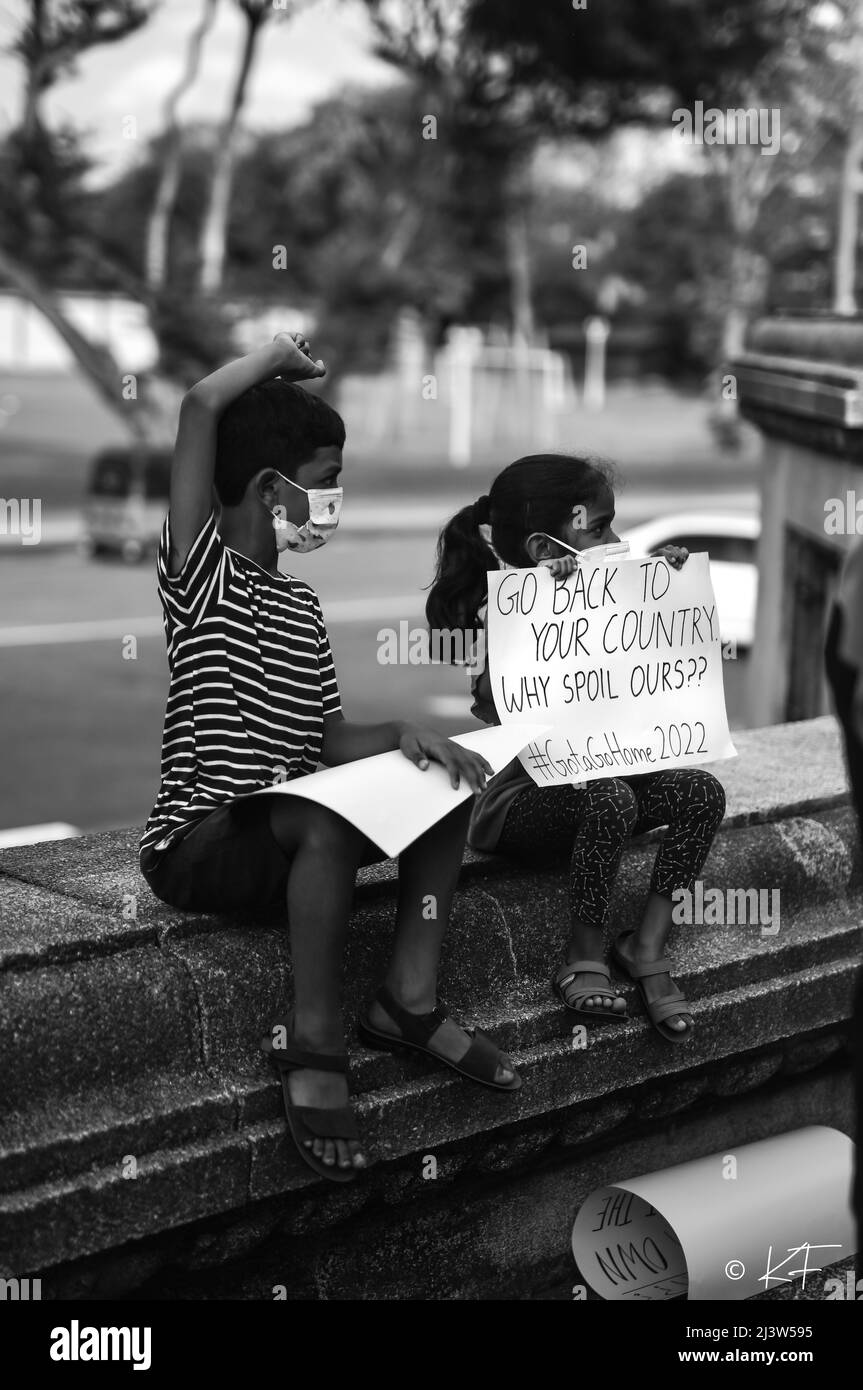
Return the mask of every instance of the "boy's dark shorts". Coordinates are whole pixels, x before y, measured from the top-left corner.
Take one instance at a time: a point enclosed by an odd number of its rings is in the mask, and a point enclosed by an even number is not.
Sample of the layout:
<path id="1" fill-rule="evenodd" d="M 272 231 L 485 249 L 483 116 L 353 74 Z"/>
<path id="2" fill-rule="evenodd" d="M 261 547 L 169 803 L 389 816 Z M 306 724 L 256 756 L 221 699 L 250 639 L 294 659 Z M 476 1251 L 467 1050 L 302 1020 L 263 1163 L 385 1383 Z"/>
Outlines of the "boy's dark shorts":
<path id="1" fill-rule="evenodd" d="M 245 910 L 273 911 L 286 908 L 286 893 L 292 855 L 282 850 L 271 831 L 269 812 L 272 798 L 251 795 L 228 802 L 196 822 L 183 838 L 158 855 L 149 847 L 140 854 L 141 873 L 156 896 L 175 909 L 185 911 L 227 913 Z M 362 864 L 380 862 L 387 857 L 370 844 Z"/>
<path id="2" fill-rule="evenodd" d="M 285 906 L 288 873 L 291 861 L 273 837 L 269 820 L 270 798 L 257 796 L 237 799 L 213 811 L 194 824 L 183 838 L 158 855 L 149 847 L 140 854 L 141 871 L 155 895 L 177 910 L 207 912 L 230 912 L 245 909 L 269 910 Z"/>

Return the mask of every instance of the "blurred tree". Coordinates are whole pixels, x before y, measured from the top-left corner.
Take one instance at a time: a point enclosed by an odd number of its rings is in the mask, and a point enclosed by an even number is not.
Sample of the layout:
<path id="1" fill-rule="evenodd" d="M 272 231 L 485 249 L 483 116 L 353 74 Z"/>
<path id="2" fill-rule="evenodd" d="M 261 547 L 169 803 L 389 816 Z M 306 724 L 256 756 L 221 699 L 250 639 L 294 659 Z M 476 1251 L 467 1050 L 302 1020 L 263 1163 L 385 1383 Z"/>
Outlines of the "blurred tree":
<path id="1" fill-rule="evenodd" d="M 540 139 L 554 133 L 597 138 L 629 122 L 669 122 L 673 105 L 680 99 L 723 100 L 765 60 L 783 49 L 789 25 L 801 29 L 811 9 L 809 0 L 606 0 L 600 5 L 524 5 L 523 0 L 367 0 L 381 55 L 418 79 L 444 124 L 448 119 L 458 126 L 463 188 L 479 163 L 486 169 L 486 184 L 494 177 L 500 190 L 498 205 L 504 220 L 504 244 L 510 282 L 511 320 L 517 336 L 530 339 L 534 325 L 530 203 L 535 192 L 530 181 L 530 160 Z M 740 222 L 745 219 L 744 198 L 734 197 Z M 740 255 L 741 281 L 753 266 Z"/>
<path id="2" fill-rule="evenodd" d="M 159 175 L 148 220 L 145 273 L 146 283 L 152 290 L 163 289 L 167 279 L 170 227 L 179 187 L 182 162 L 182 129 L 178 116 L 178 104 L 194 83 L 198 75 L 204 41 L 214 22 L 218 0 L 203 0 L 199 19 L 188 38 L 184 66 L 177 82 L 166 98 L 163 116 L 163 133 L 158 146 L 160 165 Z"/>
<path id="3" fill-rule="evenodd" d="M 164 169 L 161 136 L 146 144 L 140 145 L 135 159 L 124 166 L 112 180 L 84 195 L 87 222 L 95 242 L 107 249 L 110 259 L 122 260 L 131 275 L 145 284 L 149 253 L 149 224 Z M 206 197 L 212 153 L 212 131 L 197 124 L 183 128 L 180 147 L 177 186 L 165 250 L 163 283 L 151 298 L 185 292 L 196 278 L 198 262 L 197 244 L 201 209 Z"/>
<path id="4" fill-rule="evenodd" d="M 118 204 L 112 189 L 91 191 L 85 181 L 91 167 L 72 128 L 49 129 L 43 115 L 42 99 L 53 84 L 74 65 L 75 58 L 104 42 L 113 42 L 137 31 L 152 14 L 157 0 L 30 0 L 29 11 L 12 46 L 24 65 L 24 100 L 21 118 L 0 147 L 0 275 L 49 319 L 102 399 L 118 415 L 140 445 L 155 438 L 163 442 L 172 429 L 177 390 L 210 371 L 234 351 L 229 313 L 215 301 L 202 302 L 194 287 L 191 251 L 179 273 L 166 276 L 151 290 L 145 280 L 145 239 L 164 170 L 161 146 L 143 171 L 135 167 L 119 181 L 135 191 L 129 219 L 116 223 L 109 214 Z M 143 304 L 159 347 L 159 362 L 147 380 L 139 376 L 137 397 L 124 400 L 120 367 L 108 347 L 89 338 L 65 312 L 61 291 L 71 285 L 120 291 Z M 200 171 L 190 160 L 189 192 L 196 191 L 195 219 L 206 190 Z M 189 206 L 189 193 L 183 189 L 182 200 Z"/>
<path id="5" fill-rule="evenodd" d="M 535 326 L 528 225 L 531 156 L 543 129 L 544 112 L 533 89 L 525 84 L 518 89 L 510 82 L 506 64 L 473 41 L 466 24 L 473 0 L 366 0 L 376 33 L 377 53 L 413 79 L 428 114 L 437 124 L 435 139 L 448 142 L 448 183 L 466 203 L 458 218 L 465 226 L 473 220 L 471 241 L 494 241 L 508 273 L 510 326 L 516 338 L 529 343 L 534 338 Z"/>
<path id="6" fill-rule="evenodd" d="M 45 94 L 61 75 L 73 66 L 82 53 L 93 47 L 124 39 L 144 24 L 152 12 L 154 0 L 30 0 L 29 11 L 12 46 L 12 51 L 23 59 L 25 78 L 24 104 L 19 131 L 25 141 L 32 139 L 43 126 L 41 103 Z"/>
<path id="7" fill-rule="evenodd" d="M 730 79 L 725 101 L 728 108 L 747 110 L 767 107 L 772 113 L 781 147 L 774 155 L 765 155 L 758 143 L 719 144 L 702 149 L 703 161 L 714 174 L 725 210 L 728 239 L 726 271 L 726 305 L 723 317 L 720 354 L 725 363 L 742 352 L 747 324 L 765 307 L 770 279 L 770 243 L 766 238 L 762 213 L 771 194 L 790 182 L 831 147 L 835 156 L 845 121 L 850 70 L 837 51 L 835 37 L 842 13 L 838 5 L 831 9 L 814 7 L 802 14 L 792 5 L 782 42 L 764 56 L 748 74 Z"/>
<path id="8" fill-rule="evenodd" d="M 834 265 L 833 308 L 838 314 L 849 315 L 857 312 L 856 284 L 859 243 L 859 202 L 863 189 L 863 17 L 858 3 L 848 8 L 835 28 L 831 49 L 836 65 L 833 73 L 838 72 L 840 89 L 834 107 L 836 117 L 841 123 L 844 147 L 838 201 L 838 223 Z"/>
<path id="9" fill-rule="evenodd" d="M 702 100 L 706 106 L 729 106 L 728 94 L 765 59 L 783 47 L 790 27 L 798 25 L 813 11 L 811 0 L 608 0 L 578 8 L 566 4 L 525 6 L 521 0 L 469 0 L 466 18 L 467 33 L 490 56 L 505 64 L 510 83 L 534 89 L 559 128 L 598 135 L 624 123 L 668 118 L 671 100 Z M 399 0 L 378 0 L 382 5 Z"/>
<path id="10" fill-rule="evenodd" d="M 725 307 L 729 232 L 727 215 L 717 178 L 696 172 L 671 174 L 644 196 L 635 209 L 617 210 L 613 219 L 614 241 L 606 264 L 641 287 L 645 296 L 639 317 L 661 326 L 667 351 L 662 366 L 671 375 L 705 374 L 716 359 L 720 348 L 722 315 Z"/>
<path id="11" fill-rule="evenodd" d="M 158 374 L 186 388 L 236 353 L 233 306 L 222 297 L 202 296 L 197 288 L 200 210 L 206 198 L 212 154 L 212 131 L 193 126 L 184 131 L 179 154 L 176 195 L 165 247 L 164 278 L 155 288 L 147 284 L 149 222 L 164 170 L 161 141 L 156 139 L 111 183 L 80 195 L 87 227 L 86 260 L 76 282 L 118 288 L 144 304 L 159 349 Z"/>
<path id="12" fill-rule="evenodd" d="M 239 124 L 256 58 L 263 26 L 270 17 L 279 16 L 290 18 L 298 13 L 309 0 L 243 0 L 234 0 L 243 15 L 244 31 L 240 59 L 231 94 L 228 110 L 218 134 L 207 202 L 201 227 L 200 248 L 199 287 L 203 294 L 212 294 L 221 288 L 224 269 L 227 234 Z"/>
<path id="13" fill-rule="evenodd" d="M 304 126 L 251 140 L 238 160 L 231 223 L 228 285 L 238 293 L 313 305 L 321 326 L 315 335 L 319 350 L 339 369 L 379 370 L 396 317 L 403 308 L 418 314 L 428 341 L 437 342 L 450 322 L 467 317 L 500 317 L 506 310 L 507 281 L 500 182 L 495 162 L 476 159 L 465 182 L 457 176 L 467 170 L 460 129 L 441 121 L 434 139 L 427 139 L 429 106 L 426 94 L 413 82 L 402 81 L 387 90 L 349 92 L 318 105 Z"/>
<path id="14" fill-rule="evenodd" d="M 857 0 L 832 0 L 829 5 L 811 5 L 810 0 L 610 0 L 580 9 L 564 6 L 525 6 L 516 0 L 471 0 L 466 21 L 468 30 L 489 55 L 506 60 L 511 82 L 530 86 L 540 94 L 557 129 L 600 134 L 627 122 L 668 123 L 673 104 L 701 101 L 705 109 L 777 108 L 781 114 L 784 141 L 796 148 L 835 122 L 835 99 L 846 78 L 837 72 L 834 32 L 857 8 Z M 726 358 L 741 350 L 748 317 L 764 303 L 770 267 L 757 231 L 761 208 L 772 188 L 789 174 L 789 164 L 780 156 L 763 156 L 760 146 L 716 144 L 702 151 L 719 177 L 727 239 L 725 311 L 719 350 Z"/>
<path id="15" fill-rule="evenodd" d="M 24 65 L 24 95 L 20 117 L 0 150 L 0 185 L 3 213 L 0 223 L 0 274 L 48 319 L 98 393 L 139 442 L 147 437 L 150 422 L 138 402 L 122 399 L 120 369 L 108 348 L 89 339 L 67 316 L 56 288 L 65 268 L 88 260 L 88 244 L 80 183 L 87 165 L 72 131 L 50 132 L 45 124 L 42 102 L 53 84 L 93 47 L 118 41 L 139 29 L 152 13 L 153 0 L 32 0 L 11 48 Z"/>
<path id="16" fill-rule="evenodd" d="M 654 181 L 632 202 L 617 197 L 615 151 L 603 142 L 575 157 L 584 165 L 585 182 L 574 190 L 568 183 L 540 185 L 531 215 L 530 232 L 535 268 L 537 313 L 555 343 L 578 349 L 582 319 L 598 310 L 602 287 L 620 280 L 625 288 L 611 312 L 617 330 L 610 340 L 612 370 L 630 338 L 643 344 L 628 366 L 634 374 L 640 367 L 694 385 L 707 379 L 724 359 L 723 344 L 729 305 L 729 263 L 733 238 L 723 164 L 704 158 L 687 170 L 668 173 Z M 806 143 L 795 158 L 792 171 L 773 183 L 760 205 L 751 243 L 763 260 L 756 312 L 777 307 L 807 310 L 829 303 L 834 206 L 838 179 L 839 137 Z M 590 248 L 590 275 L 572 275 L 568 256 L 574 205 L 582 239 Z M 558 159 L 563 160 L 566 145 L 560 145 Z"/>

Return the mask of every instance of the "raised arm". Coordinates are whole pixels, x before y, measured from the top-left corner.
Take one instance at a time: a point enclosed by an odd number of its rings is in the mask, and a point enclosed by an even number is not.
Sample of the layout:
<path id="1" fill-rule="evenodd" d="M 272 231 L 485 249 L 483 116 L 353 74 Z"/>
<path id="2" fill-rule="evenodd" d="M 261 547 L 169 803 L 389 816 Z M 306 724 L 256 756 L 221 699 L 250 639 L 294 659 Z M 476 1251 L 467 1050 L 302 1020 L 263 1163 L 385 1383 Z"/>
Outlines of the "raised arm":
<path id="1" fill-rule="evenodd" d="M 181 405 L 171 473 L 170 494 L 170 521 L 171 549 L 168 561 L 169 574 L 176 575 L 180 572 L 194 540 L 211 510 L 218 420 L 224 410 L 248 389 L 275 376 L 297 381 L 325 376 L 324 362 L 311 360 L 307 339 L 301 334 L 279 333 L 273 342 L 221 367 L 191 388 L 184 397 Z"/>

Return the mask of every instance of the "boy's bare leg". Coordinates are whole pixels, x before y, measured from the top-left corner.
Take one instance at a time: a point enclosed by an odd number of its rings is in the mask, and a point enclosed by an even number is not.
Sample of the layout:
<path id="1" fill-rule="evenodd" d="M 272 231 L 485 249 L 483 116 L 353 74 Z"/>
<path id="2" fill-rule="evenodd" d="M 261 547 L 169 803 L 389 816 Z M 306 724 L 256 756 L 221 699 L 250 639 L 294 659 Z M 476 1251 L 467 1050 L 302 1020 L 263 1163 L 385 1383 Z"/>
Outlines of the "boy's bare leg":
<path id="1" fill-rule="evenodd" d="M 294 985 L 294 1031 L 297 1044 L 308 1051 L 336 1054 L 346 1050 L 340 1003 L 340 989 L 347 926 L 352 906 L 357 870 L 368 847 L 368 841 L 344 820 L 309 802 L 275 797 L 270 810 L 270 827 L 279 846 L 292 857 L 287 893 Z M 346 1076 L 315 1069 L 299 1069 L 289 1072 L 288 1085 L 294 1104 L 325 1109 L 345 1107 L 350 1099 Z M 354 1140 L 315 1139 L 311 1145 L 313 1152 L 326 1163 L 345 1167 L 366 1165 L 360 1144 Z"/>
<path id="2" fill-rule="evenodd" d="M 386 980 L 387 985 L 399 1003 L 411 1013 L 427 1013 L 434 1008 L 437 995 L 437 978 L 441 947 L 457 885 L 472 803 L 468 801 L 439 822 L 404 851 L 399 859 L 399 890 L 394 948 Z M 433 1049 L 453 1061 L 458 1061 L 469 1049 L 472 1039 L 451 1019 L 447 1019 L 432 1037 Z M 373 1000 L 368 1011 L 370 1022 L 382 1031 L 398 1032 L 398 1027 L 377 1002 Z M 515 1074 L 507 1057 L 496 1073 L 496 1081 L 506 1084 Z"/>

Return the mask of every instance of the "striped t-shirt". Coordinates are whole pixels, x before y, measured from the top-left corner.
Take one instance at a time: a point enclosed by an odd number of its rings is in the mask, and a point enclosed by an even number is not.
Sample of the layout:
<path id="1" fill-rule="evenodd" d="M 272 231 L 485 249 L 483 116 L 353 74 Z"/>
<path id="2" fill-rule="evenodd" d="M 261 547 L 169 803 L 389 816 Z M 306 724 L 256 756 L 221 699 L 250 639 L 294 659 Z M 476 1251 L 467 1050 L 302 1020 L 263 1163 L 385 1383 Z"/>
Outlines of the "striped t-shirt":
<path id="1" fill-rule="evenodd" d="M 339 712 L 341 705 L 329 641 L 317 595 L 306 583 L 287 575 L 273 576 L 245 556 L 223 545 L 212 510 L 177 576 L 168 574 L 171 537 L 169 515 L 162 528 L 157 561 L 158 588 L 167 642 L 170 682 L 163 733 L 160 790 L 140 842 L 140 849 L 165 850 L 212 810 L 242 795 L 313 772 L 321 756 L 324 716 Z"/>

